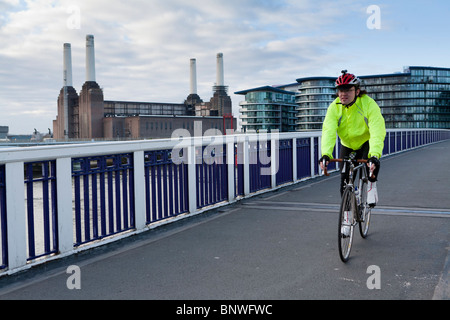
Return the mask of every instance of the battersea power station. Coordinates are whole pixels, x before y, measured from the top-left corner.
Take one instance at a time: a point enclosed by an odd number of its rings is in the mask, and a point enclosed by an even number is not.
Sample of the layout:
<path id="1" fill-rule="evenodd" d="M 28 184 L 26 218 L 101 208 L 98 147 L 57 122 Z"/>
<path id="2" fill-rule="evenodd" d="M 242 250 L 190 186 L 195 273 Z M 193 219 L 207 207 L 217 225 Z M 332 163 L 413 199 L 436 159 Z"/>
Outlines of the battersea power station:
<path id="1" fill-rule="evenodd" d="M 107 139 L 170 138 L 174 130 L 181 128 L 188 130 L 191 136 L 199 132 L 200 127 L 203 135 L 208 129 L 216 129 L 223 133 L 236 127 L 236 119 L 232 115 L 232 104 L 227 92 L 228 88 L 224 83 L 223 60 L 223 53 L 217 53 L 217 62 L 216 83 L 213 87 L 213 96 L 210 101 L 204 102 L 197 93 L 196 59 L 190 59 L 190 93 L 183 103 L 166 103 L 119 101 L 110 101 L 104 100 L 103 92 L 96 81 L 94 39 L 93 35 L 86 35 L 86 81 L 78 95 L 72 84 L 72 71 L 71 46 L 68 42 L 64 44 L 63 57 L 63 87 L 60 92 L 57 102 L 57 113 L 56 120 L 53 120 L 53 136 L 56 140 L 79 139 Z"/>

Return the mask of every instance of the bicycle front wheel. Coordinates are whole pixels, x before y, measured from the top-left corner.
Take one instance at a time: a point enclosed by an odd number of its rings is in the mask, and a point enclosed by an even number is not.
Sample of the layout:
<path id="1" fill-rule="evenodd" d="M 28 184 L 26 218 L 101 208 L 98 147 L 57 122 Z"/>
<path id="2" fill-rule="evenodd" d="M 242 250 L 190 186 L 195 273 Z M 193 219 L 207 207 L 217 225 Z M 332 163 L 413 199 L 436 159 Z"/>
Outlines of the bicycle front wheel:
<path id="1" fill-rule="evenodd" d="M 347 262 L 349 258 L 352 245 L 354 231 L 356 208 L 355 197 L 353 192 L 352 187 L 348 186 L 345 190 L 343 194 L 341 204 L 339 216 L 338 231 L 338 241 L 339 253 L 340 257 L 343 262 Z"/>
<path id="2" fill-rule="evenodd" d="M 362 183 L 361 191 L 360 189 L 361 195 L 361 202 L 359 210 L 360 215 L 359 218 L 359 227 L 360 233 L 363 238 L 366 238 L 368 234 L 369 227 L 371 215 L 371 209 L 368 204 L 367 201 L 368 184 L 366 180 L 365 182 Z"/>

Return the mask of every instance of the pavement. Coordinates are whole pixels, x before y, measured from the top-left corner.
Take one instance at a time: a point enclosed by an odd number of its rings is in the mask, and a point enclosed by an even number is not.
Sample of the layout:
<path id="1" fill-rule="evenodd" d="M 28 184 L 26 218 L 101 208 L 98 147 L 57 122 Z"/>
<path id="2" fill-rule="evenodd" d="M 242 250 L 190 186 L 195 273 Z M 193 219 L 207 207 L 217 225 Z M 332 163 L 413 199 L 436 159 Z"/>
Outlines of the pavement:
<path id="1" fill-rule="evenodd" d="M 0 300 L 21 299 L 94 300 L 98 299 L 191 300 L 307 300 L 311 299 L 416 300 L 449 300 L 450 198 L 450 171 L 447 165 L 450 154 L 450 140 L 382 159 L 378 186 L 379 202 L 373 213 L 368 239 L 363 239 L 356 232 L 350 259 L 345 265 L 340 261 L 337 246 L 337 228 L 339 196 L 339 176 L 337 172 L 329 176 L 305 181 L 269 192 L 191 217 L 100 247 L 47 263 L 18 274 L 0 277 Z"/>

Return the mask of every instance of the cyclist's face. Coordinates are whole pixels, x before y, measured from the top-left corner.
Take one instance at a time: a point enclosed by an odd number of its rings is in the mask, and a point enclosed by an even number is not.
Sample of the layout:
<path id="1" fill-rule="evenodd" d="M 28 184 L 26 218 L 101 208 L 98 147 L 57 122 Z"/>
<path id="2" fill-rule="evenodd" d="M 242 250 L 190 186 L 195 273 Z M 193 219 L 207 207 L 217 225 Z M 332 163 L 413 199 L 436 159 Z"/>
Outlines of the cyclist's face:
<path id="1" fill-rule="evenodd" d="M 350 88 L 348 88 L 338 89 L 338 95 L 342 104 L 346 105 L 352 103 L 358 93 L 359 89 L 357 91 L 354 86 Z"/>

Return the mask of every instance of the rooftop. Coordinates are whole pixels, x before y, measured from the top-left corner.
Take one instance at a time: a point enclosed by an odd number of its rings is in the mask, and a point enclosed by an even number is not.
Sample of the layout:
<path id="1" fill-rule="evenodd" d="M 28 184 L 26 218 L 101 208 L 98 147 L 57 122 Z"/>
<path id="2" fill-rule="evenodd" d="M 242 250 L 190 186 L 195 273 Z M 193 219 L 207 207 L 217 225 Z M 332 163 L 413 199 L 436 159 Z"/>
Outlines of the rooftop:
<path id="1" fill-rule="evenodd" d="M 295 95 L 295 93 L 291 91 L 288 91 L 277 88 L 279 87 L 267 86 L 261 86 L 263 87 L 252 88 L 254 89 L 249 89 L 241 91 L 235 92 L 235 94 L 239 94 L 244 95 L 250 92 L 261 91 L 267 91 L 281 93 L 286 94 Z"/>

